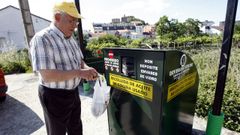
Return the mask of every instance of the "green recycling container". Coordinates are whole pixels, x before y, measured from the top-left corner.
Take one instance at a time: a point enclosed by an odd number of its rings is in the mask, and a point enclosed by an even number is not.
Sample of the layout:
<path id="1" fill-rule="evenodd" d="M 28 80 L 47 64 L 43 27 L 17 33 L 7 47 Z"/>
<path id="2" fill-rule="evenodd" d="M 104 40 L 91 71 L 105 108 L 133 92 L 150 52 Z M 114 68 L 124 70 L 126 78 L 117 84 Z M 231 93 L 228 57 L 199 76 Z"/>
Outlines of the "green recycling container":
<path id="1" fill-rule="evenodd" d="M 111 98 L 107 110 L 108 114 L 109 132 L 110 135 L 191 135 L 198 87 L 199 81 L 198 73 L 194 63 L 188 55 L 180 51 L 172 50 L 159 50 L 137 49 L 107 48 L 103 49 L 105 74 L 107 82 L 111 87 Z"/>

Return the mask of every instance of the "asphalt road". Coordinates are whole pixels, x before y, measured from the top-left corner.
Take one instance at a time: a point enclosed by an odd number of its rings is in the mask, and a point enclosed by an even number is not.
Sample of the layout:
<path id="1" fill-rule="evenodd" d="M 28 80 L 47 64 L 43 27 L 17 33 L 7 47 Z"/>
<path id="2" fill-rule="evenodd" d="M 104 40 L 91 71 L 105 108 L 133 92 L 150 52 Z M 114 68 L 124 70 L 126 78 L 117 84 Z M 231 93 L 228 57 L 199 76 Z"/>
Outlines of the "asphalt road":
<path id="1" fill-rule="evenodd" d="M 8 92 L 8 96 L 5 102 L 0 104 L 0 135 L 30 135 L 28 134 L 37 135 L 46 135 L 46 132 L 44 124 L 44 119 L 42 109 L 39 101 L 37 92 L 38 82 L 38 78 L 33 74 L 16 74 L 12 75 L 6 75 L 5 78 L 9 88 Z M 91 94 L 86 96 L 80 89 L 80 96 L 82 103 L 82 113 L 83 129 L 84 135 L 109 135 L 108 130 L 107 114 L 106 112 L 101 116 L 99 118 L 95 118 L 91 113 L 90 106 L 91 108 Z M 193 126 L 195 130 L 197 135 L 202 135 L 206 127 L 206 121 L 202 119 L 195 117 Z M 240 135 L 240 134 L 224 129 L 223 129 L 221 135 Z"/>

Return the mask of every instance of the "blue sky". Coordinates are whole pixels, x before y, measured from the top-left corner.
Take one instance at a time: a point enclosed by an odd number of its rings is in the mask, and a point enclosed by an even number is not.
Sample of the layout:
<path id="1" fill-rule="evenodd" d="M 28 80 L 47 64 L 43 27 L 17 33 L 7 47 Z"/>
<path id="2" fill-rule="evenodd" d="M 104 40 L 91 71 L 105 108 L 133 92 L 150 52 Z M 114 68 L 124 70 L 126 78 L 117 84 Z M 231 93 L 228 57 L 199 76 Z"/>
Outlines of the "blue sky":
<path id="1" fill-rule="evenodd" d="M 83 29 L 92 29 L 92 23 L 110 23 L 112 18 L 120 18 L 124 15 L 130 15 L 143 20 L 148 23 L 153 24 L 157 22 L 161 16 L 165 15 L 172 19 L 172 18 L 177 19 L 182 22 L 188 18 L 192 18 L 197 19 L 201 21 L 208 20 L 216 22 L 214 25 L 218 25 L 220 21 L 224 21 L 225 17 L 227 4 L 227 0 L 80 0 L 81 8 L 81 13 L 86 18 L 82 20 L 83 25 Z M 31 12 L 34 14 L 45 18 L 51 20 L 52 16 L 52 7 L 56 1 L 62 1 L 60 0 L 29 0 L 30 8 Z M 14 6 L 19 7 L 18 0 L 0 0 L 0 8 L 10 5 Z M 240 21 L 240 12 L 238 9 L 236 19 Z M 240 4 L 238 4 L 239 9 L 240 8 Z"/>

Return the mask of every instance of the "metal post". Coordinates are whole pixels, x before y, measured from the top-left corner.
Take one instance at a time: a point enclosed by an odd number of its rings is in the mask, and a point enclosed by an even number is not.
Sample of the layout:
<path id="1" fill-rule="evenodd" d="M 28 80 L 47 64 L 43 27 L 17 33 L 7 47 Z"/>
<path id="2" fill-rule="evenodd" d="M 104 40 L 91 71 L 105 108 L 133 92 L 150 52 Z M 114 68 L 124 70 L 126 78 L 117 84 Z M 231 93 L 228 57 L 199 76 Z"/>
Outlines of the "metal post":
<path id="1" fill-rule="evenodd" d="M 213 106 L 213 110 L 209 112 L 208 116 L 208 120 L 206 132 L 206 135 L 220 135 L 222 126 L 224 121 L 224 115 L 225 114 L 221 113 L 221 109 L 223 98 L 224 91 L 227 73 L 230 56 L 232 41 L 233 34 L 235 21 L 236 14 L 238 2 L 238 0 L 228 0 L 226 16 L 225 21 L 224 32 L 222 44 L 222 48 L 220 58 L 220 62 L 218 72 L 218 76 L 217 80 L 215 96 Z"/>
<path id="2" fill-rule="evenodd" d="M 222 48 L 220 57 L 220 61 L 218 73 L 217 83 L 216 88 L 215 97 L 213 105 L 213 114 L 216 115 L 220 115 L 221 113 L 221 109 L 223 98 L 224 91 L 227 73 L 229 60 L 230 58 L 230 54 L 232 42 L 232 40 L 234 28 L 236 14 L 238 2 L 238 0 L 228 0 L 226 17 L 225 22 L 224 30 L 224 34 L 222 44 Z"/>
<path id="3" fill-rule="evenodd" d="M 78 25 L 78 37 L 81 50 L 84 56 L 85 52 L 85 46 L 83 42 L 83 37 L 82 22 L 80 18 L 78 20 L 79 24 Z M 79 0 L 75 0 L 75 4 L 77 9 L 79 13 L 80 15 L 81 13 L 80 8 L 80 4 Z"/>
<path id="4" fill-rule="evenodd" d="M 80 17 L 78 20 L 79 24 L 78 25 L 78 34 L 77 34 L 78 36 L 80 47 L 83 54 L 84 56 L 85 54 L 85 46 L 83 42 L 83 36 L 82 23 Z M 83 88 L 86 95 L 90 90 L 91 87 L 90 86 L 89 82 L 85 80 L 83 80 Z M 79 0 L 75 0 L 75 4 L 77 9 L 79 13 L 80 15 L 81 13 L 80 8 L 80 4 Z"/>

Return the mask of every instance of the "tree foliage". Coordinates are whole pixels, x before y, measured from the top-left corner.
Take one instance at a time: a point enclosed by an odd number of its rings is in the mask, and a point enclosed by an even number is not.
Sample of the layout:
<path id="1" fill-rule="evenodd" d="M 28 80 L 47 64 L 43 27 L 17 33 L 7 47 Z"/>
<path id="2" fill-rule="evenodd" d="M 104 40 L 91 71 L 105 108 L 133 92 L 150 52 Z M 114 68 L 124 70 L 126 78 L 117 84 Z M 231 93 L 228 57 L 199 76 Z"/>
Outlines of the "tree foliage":
<path id="1" fill-rule="evenodd" d="M 240 24 L 236 24 L 234 28 L 234 33 L 233 40 L 233 44 L 237 46 L 239 49 L 240 47 Z"/>
<path id="2" fill-rule="evenodd" d="M 136 21 L 140 21 L 142 25 L 146 25 L 145 21 L 138 18 L 136 18 L 133 16 L 131 16 L 129 22 Z"/>
<path id="3" fill-rule="evenodd" d="M 162 39 L 167 38 L 165 39 L 175 40 L 179 34 L 179 30 L 180 32 L 179 27 L 181 25 L 179 25 L 177 20 L 175 19 L 169 20 L 167 16 L 163 16 L 163 18 L 162 16 L 156 24 L 156 30 L 158 35 L 160 39 Z"/>
<path id="4" fill-rule="evenodd" d="M 188 18 L 183 24 L 183 25 L 186 30 L 184 31 L 186 31 L 184 36 L 196 36 L 194 37 L 201 35 L 201 32 L 200 27 L 201 23 L 200 21 L 196 19 Z"/>
<path id="5" fill-rule="evenodd" d="M 234 34 L 240 34 L 240 24 L 236 24 L 234 28 Z"/>
<path id="6" fill-rule="evenodd" d="M 216 88 L 217 77 L 220 54 L 220 49 L 207 50 L 203 49 L 201 52 L 199 49 L 197 54 L 192 55 L 193 60 L 197 67 L 199 75 L 199 83 L 200 81 L 198 92 L 196 108 L 196 112 L 197 116 L 206 118 L 208 115 L 208 113 L 211 108 L 214 97 L 214 95 Z M 240 115 L 239 111 L 240 107 L 240 91 L 239 93 L 240 83 L 239 79 L 240 74 L 240 70 L 239 66 L 240 62 L 240 50 L 235 48 L 233 48 L 231 54 L 231 58 L 229 62 L 228 74 L 227 75 L 226 84 L 224 92 L 224 97 L 222 107 L 222 111 L 224 114 L 224 127 L 228 128 L 228 129 L 240 132 Z"/>
<path id="7" fill-rule="evenodd" d="M 103 48 L 108 47 L 121 47 L 126 46 L 127 42 L 128 44 L 128 39 L 122 37 L 118 37 L 113 35 L 107 34 L 109 35 L 105 35 L 100 37 L 99 38 L 90 40 L 88 44 L 87 45 L 86 49 L 90 51 L 95 55 L 97 51 Z"/>
<path id="8" fill-rule="evenodd" d="M 192 46 L 199 45 L 209 45 L 207 44 L 218 45 L 221 41 L 221 37 L 218 35 L 213 35 L 203 34 L 203 33 L 200 29 L 200 28 L 202 24 L 199 20 L 191 18 L 189 18 L 183 22 L 182 23 L 177 20 L 178 19 L 173 19 L 169 20 L 167 16 L 162 16 L 156 24 L 157 37 L 156 40 L 158 40 L 157 42 L 164 46 L 169 46 L 172 44 L 175 46 L 179 47 L 189 45 L 194 45 Z"/>
<path id="9" fill-rule="evenodd" d="M 178 19 L 173 19 L 169 20 L 167 16 L 162 16 L 156 24 L 157 32 L 158 36 L 159 36 L 162 38 L 167 38 L 172 40 L 173 41 L 180 37 L 194 36 L 195 37 L 201 35 L 200 25 L 202 24 L 199 22 L 201 21 L 190 18 L 189 18 L 184 22 L 182 23 L 177 20 Z"/>

